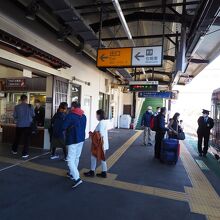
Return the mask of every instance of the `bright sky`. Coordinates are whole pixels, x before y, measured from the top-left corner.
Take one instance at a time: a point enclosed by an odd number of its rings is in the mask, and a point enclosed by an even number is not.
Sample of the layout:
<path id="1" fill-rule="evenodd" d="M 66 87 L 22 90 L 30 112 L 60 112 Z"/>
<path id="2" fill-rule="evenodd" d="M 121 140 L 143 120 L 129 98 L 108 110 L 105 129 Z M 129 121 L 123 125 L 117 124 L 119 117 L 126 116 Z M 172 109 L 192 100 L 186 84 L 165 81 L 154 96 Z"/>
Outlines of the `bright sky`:
<path id="1" fill-rule="evenodd" d="M 178 101 L 172 101 L 172 114 L 178 111 L 181 115 L 181 119 L 183 119 L 184 123 L 193 127 L 194 129 L 197 125 L 197 119 L 201 113 L 202 109 L 211 110 L 211 97 L 213 90 L 220 88 L 220 55 L 191 81 L 188 85 L 184 86 L 175 86 L 173 90 L 179 90 L 180 92 Z"/>

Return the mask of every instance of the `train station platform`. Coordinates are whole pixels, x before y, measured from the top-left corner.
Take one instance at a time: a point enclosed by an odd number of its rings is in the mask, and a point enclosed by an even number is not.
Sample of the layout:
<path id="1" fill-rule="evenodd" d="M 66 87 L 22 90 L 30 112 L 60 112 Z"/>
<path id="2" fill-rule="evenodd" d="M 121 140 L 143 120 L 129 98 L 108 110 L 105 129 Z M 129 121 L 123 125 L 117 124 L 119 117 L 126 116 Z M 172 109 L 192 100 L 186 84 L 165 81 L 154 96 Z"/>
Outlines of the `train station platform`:
<path id="1" fill-rule="evenodd" d="M 67 167 L 65 162 L 61 160 L 49 160 L 49 152 L 39 149 L 31 149 L 31 158 L 28 160 L 21 160 L 19 156 L 11 156 L 8 146 L 0 146 L 0 220 L 24 220 L 67 219 L 82 220 L 93 219 L 120 220 L 124 219 L 131 220 L 144 220 L 148 219 L 153 220 L 162 220 L 166 219 L 173 220 L 220 220 L 220 178 L 212 164 L 220 165 L 210 157 L 202 159 L 198 158 L 194 146 L 196 141 L 188 137 L 186 141 L 181 143 L 181 154 L 180 159 L 175 166 L 163 164 L 153 158 L 154 147 L 145 147 L 142 143 L 142 131 L 124 130 L 116 129 L 109 132 L 110 145 L 110 149 L 107 154 L 107 161 L 109 169 L 108 178 L 104 179 L 94 178 L 83 178 L 83 184 L 74 190 L 71 187 L 72 183 L 66 176 Z M 81 173 L 89 169 L 90 163 L 90 143 L 86 140 L 80 162 L 80 169 Z"/>

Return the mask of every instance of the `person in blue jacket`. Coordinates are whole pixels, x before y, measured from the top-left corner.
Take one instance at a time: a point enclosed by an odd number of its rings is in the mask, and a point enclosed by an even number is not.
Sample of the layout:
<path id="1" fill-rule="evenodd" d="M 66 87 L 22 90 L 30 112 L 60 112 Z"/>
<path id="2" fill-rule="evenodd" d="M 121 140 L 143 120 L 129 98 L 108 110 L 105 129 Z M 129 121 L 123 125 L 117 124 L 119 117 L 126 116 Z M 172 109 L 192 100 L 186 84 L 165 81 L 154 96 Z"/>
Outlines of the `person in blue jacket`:
<path id="1" fill-rule="evenodd" d="M 66 143 L 68 150 L 67 160 L 69 169 L 67 176 L 73 180 L 74 182 L 72 187 L 75 188 L 82 183 L 78 169 L 79 159 L 81 155 L 82 150 L 85 139 L 86 121 L 86 115 L 85 117 L 84 112 L 81 108 L 81 107 L 80 103 L 76 102 L 72 102 L 71 106 L 71 110 L 69 114 L 66 117 L 64 123 L 63 128 L 66 132 Z"/>
<path id="2" fill-rule="evenodd" d="M 152 132 L 150 127 L 150 123 L 153 116 L 152 108 L 153 107 L 149 106 L 147 107 L 147 111 L 143 114 L 141 122 L 141 125 L 144 129 L 144 138 L 143 143 L 146 147 L 146 145 L 150 145 L 150 146 L 152 145 L 151 138 L 152 134 L 151 134 Z"/>
<path id="3" fill-rule="evenodd" d="M 155 157 L 156 159 L 160 159 L 161 146 L 162 142 L 163 139 L 166 132 L 167 131 L 170 129 L 166 128 L 165 124 L 166 108 L 164 107 L 162 107 L 160 112 L 156 117 L 154 121 L 156 129 L 155 142 Z"/>
<path id="4" fill-rule="evenodd" d="M 50 157 L 52 160 L 60 158 L 59 157 L 59 155 L 55 155 L 57 146 L 58 147 L 60 147 L 63 149 L 64 159 L 65 160 L 67 160 L 67 152 L 65 142 L 65 138 L 63 128 L 63 126 L 67 110 L 68 105 L 66 102 L 61 102 L 57 111 L 53 117 L 51 121 L 51 157 Z"/>
<path id="5" fill-rule="evenodd" d="M 23 139 L 23 143 L 24 145 L 22 153 L 22 158 L 26 159 L 27 158 L 29 157 L 28 152 L 31 139 L 32 128 L 31 128 L 33 121 L 34 115 L 35 117 L 34 108 L 33 109 L 32 105 L 28 104 L 27 101 L 28 100 L 27 96 L 23 94 L 20 98 L 20 104 L 16 105 L 14 111 L 13 116 L 16 123 L 16 130 L 15 139 L 12 148 L 12 154 L 16 155 L 19 152 L 17 152 L 19 144 L 21 139 Z"/>

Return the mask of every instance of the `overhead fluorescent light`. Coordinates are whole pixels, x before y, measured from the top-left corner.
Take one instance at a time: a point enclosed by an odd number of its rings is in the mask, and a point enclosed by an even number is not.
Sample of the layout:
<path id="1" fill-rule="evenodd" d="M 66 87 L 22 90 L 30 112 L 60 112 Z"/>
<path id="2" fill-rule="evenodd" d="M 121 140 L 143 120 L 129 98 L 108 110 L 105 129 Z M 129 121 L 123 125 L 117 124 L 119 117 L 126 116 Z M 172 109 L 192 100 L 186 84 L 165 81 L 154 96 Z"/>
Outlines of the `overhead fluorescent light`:
<path id="1" fill-rule="evenodd" d="M 134 41 L 132 37 L 132 35 L 126 21 L 120 5 L 118 0 L 112 0 L 112 2 L 119 18 L 121 22 L 122 25 L 127 37 L 128 37 L 129 40 L 131 40 L 132 44 L 134 47 L 136 46 Z M 146 73 L 145 71 L 143 67 L 142 70 L 143 74 L 147 74 Z"/>
<path id="2" fill-rule="evenodd" d="M 19 50 L 23 49 L 21 47 L 17 46 L 14 45 L 2 40 L 0 40 L 0 42 L 1 42 L 12 47 L 17 49 Z"/>
<path id="3" fill-rule="evenodd" d="M 112 0 L 112 2 L 114 6 L 118 16 L 120 20 L 126 34 L 126 35 L 130 41 L 132 38 L 132 36 L 126 21 L 120 5 L 118 1 L 119 0 Z"/>

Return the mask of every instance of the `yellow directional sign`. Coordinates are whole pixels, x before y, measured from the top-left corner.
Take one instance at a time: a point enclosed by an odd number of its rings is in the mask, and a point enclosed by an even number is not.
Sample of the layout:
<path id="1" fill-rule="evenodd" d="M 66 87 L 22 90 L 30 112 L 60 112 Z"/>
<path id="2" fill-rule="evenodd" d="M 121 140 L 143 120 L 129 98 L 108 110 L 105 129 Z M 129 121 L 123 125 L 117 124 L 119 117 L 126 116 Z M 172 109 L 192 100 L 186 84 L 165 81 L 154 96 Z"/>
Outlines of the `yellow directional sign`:
<path id="1" fill-rule="evenodd" d="M 162 46 L 146 46 L 148 47 L 144 47 L 122 48 L 108 48 L 98 49 L 97 56 L 97 67 L 106 67 L 104 68 L 110 67 L 108 68 L 115 67 L 161 67 L 163 61 L 162 56 L 163 58 L 162 53 L 163 49 Z"/>
<path id="2" fill-rule="evenodd" d="M 97 67 L 126 67 L 131 66 L 132 48 L 110 48 L 108 49 L 98 49 L 97 56 Z"/>

